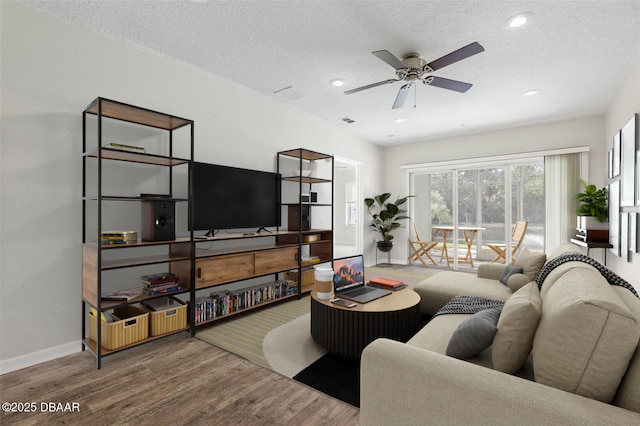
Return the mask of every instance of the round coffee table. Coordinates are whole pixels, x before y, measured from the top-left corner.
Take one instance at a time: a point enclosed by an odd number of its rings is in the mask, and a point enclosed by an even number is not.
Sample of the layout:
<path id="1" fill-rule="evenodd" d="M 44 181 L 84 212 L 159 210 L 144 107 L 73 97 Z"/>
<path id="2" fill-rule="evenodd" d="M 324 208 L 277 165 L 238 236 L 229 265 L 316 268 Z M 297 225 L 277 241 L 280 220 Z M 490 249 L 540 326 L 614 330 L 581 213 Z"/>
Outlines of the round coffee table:
<path id="1" fill-rule="evenodd" d="M 317 298 L 315 290 L 311 291 L 311 335 L 318 344 L 330 352 L 349 358 L 359 358 L 364 348 L 375 339 L 382 337 L 405 342 L 417 331 L 420 324 L 420 311 L 419 307 L 420 297 L 416 292 L 408 288 L 404 288 L 382 298 L 363 304 L 358 304 L 353 308 L 345 308 Z"/>

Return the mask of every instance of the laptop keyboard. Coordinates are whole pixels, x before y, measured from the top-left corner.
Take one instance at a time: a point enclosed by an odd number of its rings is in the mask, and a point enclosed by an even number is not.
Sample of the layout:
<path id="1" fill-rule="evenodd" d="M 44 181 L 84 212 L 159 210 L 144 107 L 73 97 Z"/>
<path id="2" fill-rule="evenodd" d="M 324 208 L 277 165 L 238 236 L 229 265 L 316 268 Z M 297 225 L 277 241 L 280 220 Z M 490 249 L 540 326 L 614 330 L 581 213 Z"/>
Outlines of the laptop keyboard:
<path id="1" fill-rule="evenodd" d="M 349 291 L 346 294 L 350 296 L 359 296 L 367 293 L 371 290 L 363 286 L 363 288 L 361 288 Z"/>

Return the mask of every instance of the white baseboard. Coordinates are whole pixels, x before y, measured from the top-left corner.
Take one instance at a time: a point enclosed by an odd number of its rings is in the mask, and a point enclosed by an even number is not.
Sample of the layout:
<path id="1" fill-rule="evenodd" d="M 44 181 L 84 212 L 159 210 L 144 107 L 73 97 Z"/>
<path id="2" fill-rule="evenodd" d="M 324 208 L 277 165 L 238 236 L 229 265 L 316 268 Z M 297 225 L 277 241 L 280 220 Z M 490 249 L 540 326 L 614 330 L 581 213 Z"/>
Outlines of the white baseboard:
<path id="1" fill-rule="evenodd" d="M 81 351 L 81 341 L 77 341 L 38 351 L 0 361 L 0 375 L 42 363 L 65 356 L 77 353 Z"/>

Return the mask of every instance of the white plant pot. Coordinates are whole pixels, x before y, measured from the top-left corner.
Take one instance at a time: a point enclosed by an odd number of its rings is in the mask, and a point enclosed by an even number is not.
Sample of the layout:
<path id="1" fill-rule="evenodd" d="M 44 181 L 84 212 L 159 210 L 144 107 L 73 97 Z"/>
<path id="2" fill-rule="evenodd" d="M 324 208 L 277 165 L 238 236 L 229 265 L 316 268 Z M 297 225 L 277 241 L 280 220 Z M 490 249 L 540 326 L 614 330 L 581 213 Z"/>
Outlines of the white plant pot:
<path id="1" fill-rule="evenodd" d="M 602 230 L 609 230 L 609 222 L 599 222 L 596 217 L 592 216 L 577 216 L 577 229 Z"/>

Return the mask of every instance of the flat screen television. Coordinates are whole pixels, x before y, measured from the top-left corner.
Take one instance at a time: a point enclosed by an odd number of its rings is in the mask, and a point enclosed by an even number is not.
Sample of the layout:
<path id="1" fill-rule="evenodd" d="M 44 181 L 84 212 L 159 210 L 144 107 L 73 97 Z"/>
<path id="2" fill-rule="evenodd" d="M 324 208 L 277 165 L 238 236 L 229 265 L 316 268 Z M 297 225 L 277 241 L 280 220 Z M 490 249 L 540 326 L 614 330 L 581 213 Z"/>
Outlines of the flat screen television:
<path id="1" fill-rule="evenodd" d="M 223 229 L 238 229 L 253 228 L 257 231 L 262 228 L 280 226 L 281 222 L 280 195 L 280 175 L 276 173 L 205 163 L 193 162 L 193 230 L 205 230 L 211 233 Z"/>

